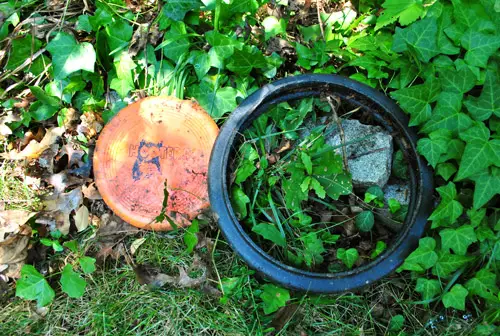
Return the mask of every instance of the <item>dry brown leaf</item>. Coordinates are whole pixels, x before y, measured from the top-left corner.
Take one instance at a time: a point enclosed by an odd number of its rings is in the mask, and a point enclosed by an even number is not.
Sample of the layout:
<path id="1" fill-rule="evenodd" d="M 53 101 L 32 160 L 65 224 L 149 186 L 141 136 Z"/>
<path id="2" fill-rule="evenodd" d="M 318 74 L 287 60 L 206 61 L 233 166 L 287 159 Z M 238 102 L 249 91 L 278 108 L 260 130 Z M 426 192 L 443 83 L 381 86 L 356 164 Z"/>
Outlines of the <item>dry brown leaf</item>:
<path id="1" fill-rule="evenodd" d="M 85 112 L 80 118 L 81 122 L 77 128 L 77 132 L 85 135 L 89 138 L 91 138 L 98 134 L 102 130 L 103 126 L 103 121 L 95 113 L 91 112 Z"/>
<path id="2" fill-rule="evenodd" d="M 7 235 L 11 235 L 16 234 L 20 232 L 22 228 L 21 227 L 32 217 L 37 213 L 20 210 L 6 210 L 4 211 L 0 211 L 0 243 L 4 242 L 7 238 L 6 234 Z"/>
<path id="3" fill-rule="evenodd" d="M 178 266 L 179 276 L 172 276 L 158 272 L 158 270 L 154 268 L 141 265 L 135 265 L 134 270 L 138 279 L 139 283 L 150 285 L 154 287 L 161 287 L 167 284 L 183 288 L 191 288 L 203 286 L 207 279 L 207 266 L 196 253 L 195 258 L 191 266 L 188 271 L 192 271 L 194 269 L 202 271 L 202 276 L 195 278 L 191 278 L 183 267 Z"/>
<path id="4" fill-rule="evenodd" d="M 283 140 L 281 144 L 279 149 L 275 152 L 278 154 L 279 154 L 290 149 L 291 147 L 291 142 L 288 140 Z"/>
<path id="5" fill-rule="evenodd" d="M 55 219 L 56 223 L 56 227 L 60 232 L 64 234 L 69 234 L 70 224 L 69 216 L 71 212 L 79 207 L 83 200 L 81 188 L 77 188 L 67 193 L 62 193 L 58 194 L 52 199 L 44 200 L 45 210 L 51 212 Z"/>
<path id="6" fill-rule="evenodd" d="M 115 259 L 119 258 L 126 253 L 123 244 L 119 244 L 122 240 L 130 234 L 138 233 L 139 229 L 127 223 L 117 216 L 106 213 L 107 214 L 102 215 L 100 219 L 99 229 L 96 234 L 98 238 L 98 245 L 100 249 L 97 255 L 97 258 L 104 259 L 109 256 Z"/>
<path id="7" fill-rule="evenodd" d="M 278 332 L 283 329 L 283 328 L 290 320 L 294 315 L 298 309 L 300 305 L 293 303 L 279 309 L 276 313 L 272 321 L 271 322 L 271 326 L 274 327 L 274 333 Z"/>
<path id="8" fill-rule="evenodd" d="M 30 239 L 29 236 L 18 235 L 13 239 L 9 239 L 7 245 L 6 242 L 0 243 L 0 267 L 5 268 L 1 265 L 7 265 L 7 267 L 2 273 L 12 278 L 19 278 L 21 268 L 24 264 L 27 257 L 27 250 Z"/>
<path id="9" fill-rule="evenodd" d="M 78 145 L 76 145 L 71 143 L 68 143 L 62 147 L 57 159 L 61 159 L 64 155 L 68 155 L 68 164 L 67 168 L 70 168 L 75 166 L 79 167 L 83 165 L 82 159 L 85 154 L 85 152 L 79 148 L 73 148 Z"/>
<path id="10" fill-rule="evenodd" d="M 35 140 L 31 140 L 29 144 L 20 152 L 13 150 L 7 153 L 3 153 L 2 157 L 13 160 L 32 159 L 37 158 L 48 148 L 57 141 L 57 140 L 65 131 L 64 127 L 56 127 L 48 130 L 42 140 L 38 142 Z"/>
<path id="11" fill-rule="evenodd" d="M 95 186 L 95 183 L 91 183 L 88 187 L 84 185 L 83 187 L 82 185 L 82 190 L 84 197 L 90 200 L 102 200 L 102 197 L 99 192 Z"/>
<path id="12" fill-rule="evenodd" d="M 69 174 L 68 171 L 62 171 L 62 172 L 55 174 L 51 175 L 47 180 L 48 183 L 52 185 L 57 193 L 61 193 L 62 192 L 67 188 L 73 186 L 82 184 L 85 180 L 82 179 Z"/>
<path id="13" fill-rule="evenodd" d="M 44 169 L 46 174 L 47 173 L 52 174 L 54 170 L 54 158 L 56 155 L 58 151 L 59 147 L 56 143 L 50 146 L 50 147 L 43 151 L 37 161 L 39 167 Z"/>
<path id="14" fill-rule="evenodd" d="M 83 205 L 76 211 L 76 212 L 73 218 L 74 218 L 75 224 L 76 227 L 78 232 L 80 232 L 86 229 L 89 225 L 89 211 L 87 207 Z"/>
<path id="15" fill-rule="evenodd" d="M 131 254 L 134 255 L 135 253 L 146 240 L 146 238 L 139 238 L 135 240 L 134 240 L 131 245 L 130 248 Z"/>

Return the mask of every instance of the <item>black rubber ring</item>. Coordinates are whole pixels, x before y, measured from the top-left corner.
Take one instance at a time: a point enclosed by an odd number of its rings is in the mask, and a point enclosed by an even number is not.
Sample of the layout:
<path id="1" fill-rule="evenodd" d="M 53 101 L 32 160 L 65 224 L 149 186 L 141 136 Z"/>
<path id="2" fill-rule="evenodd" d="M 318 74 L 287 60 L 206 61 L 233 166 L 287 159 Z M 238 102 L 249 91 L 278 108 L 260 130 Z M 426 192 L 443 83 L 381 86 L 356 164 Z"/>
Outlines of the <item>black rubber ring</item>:
<path id="1" fill-rule="evenodd" d="M 425 229 L 427 221 L 433 206 L 433 184 L 432 171 L 418 154 L 416 148 L 417 136 L 414 130 L 408 127 L 408 118 L 395 103 L 383 94 L 363 84 L 344 77 L 333 75 L 312 74 L 288 77 L 266 85 L 245 99 L 233 112 L 222 127 L 212 150 L 209 167 L 209 192 L 211 207 L 217 217 L 219 226 L 228 243 L 243 259 L 251 267 L 271 280 L 291 289 L 319 293 L 336 293 L 355 289 L 372 283 L 393 272 L 416 246 Z M 387 249 L 374 261 L 349 271 L 336 273 L 320 273 L 310 272 L 287 265 L 266 254 L 249 236 L 239 222 L 231 206 L 229 188 L 228 170 L 230 159 L 241 132 L 272 105 L 285 101 L 310 97 L 317 97 L 325 93 L 334 94 L 345 100 L 373 112 L 373 118 L 391 133 L 395 132 L 399 133 L 399 139 L 395 139 L 399 147 L 403 149 L 409 162 L 410 188 L 410 201 L 408 213 L 399 235 Z"/>

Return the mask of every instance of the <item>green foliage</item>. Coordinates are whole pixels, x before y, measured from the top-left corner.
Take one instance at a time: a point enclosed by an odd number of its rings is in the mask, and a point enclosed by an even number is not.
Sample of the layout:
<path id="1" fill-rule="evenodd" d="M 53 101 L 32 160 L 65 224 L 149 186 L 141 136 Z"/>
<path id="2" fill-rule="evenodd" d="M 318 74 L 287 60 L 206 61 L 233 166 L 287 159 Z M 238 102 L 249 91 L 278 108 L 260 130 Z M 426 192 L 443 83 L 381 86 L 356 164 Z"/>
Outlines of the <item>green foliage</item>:
<path id="1" fill-rule="evenodd" d="M 259 295 L 263 302 L 264 313 L 268 314 L 272 313 L 276 311 L 280 308 L 285 306 L 287 301 L 290 300 L 290 296 L 289 291 L 280 287 L 276 286 L 272 284 L 266 284 L 262 286 L 262 293 Z"/>
<path id="2" fill-rule="evenodd" d="M 442 299 L 443 303 L 446 308 L 450 308 L 451 307 L 460 310 L 465 310 L 465 299 L 468 294 L 468 290 L 461 285 L 457 284 L 452 287 L 450 291 L 445 294 Z"/>
<path id="3" fill-rule="evenodd" d="M 96 60 L 96 55 L 92 45 L 86 42 L 82 43 L 78 43 L 72 35 L 64 32 L 60 32 L 53 38 L 46 48 L 51 53 L 54 70 L 54 78 L 59 79 L 63 79 L 72 73 L 81 70 L 92 72 L 94 72 L 94 67 Z"/>
<path id="4" fill-rule="evenodd" d="M 48 305 L 54 299 L 55 293 L 46 280 L 33 266 L 29 265 L 24 265 L 21 270 L 21 278 L 17 281 L 16 286 L 16 296 L 24 298 L 28 300 L 37 300 L 37 303 L 40 307 Z"/>
<path id="5" fill-rule="evenodd" d="M 197 219 L 194 219 L 191 223 L 191 224 L 185 231 L 183 239 L 186 246 L 186 250 L 188 253 L 192 253 L 194 249 L 198 242 L 198 238 L 197 234 L 199 231 L 199 223 Z"/>
<path id="6" fill-rule="evenodd" d="M 12 103 L 2 105 L 6 110 L 20 115 L 23 121 L 7 124 L 18 137 L 30 130 L 62 123 L 70 110 L 75 109 L 80 114 L 90 110 L 107 121 L 129 102 L 143 95 L 172 95 L 182 98 L 194 98 L 219 123 L 246 97 L 271 80 L 298 73 L 335 73 L 361 81 L 390 95 L 410 117 L 410 126 L 417 126 L 420 137 L 418 150 L 440 177 L 434 181 L 440 197 L 430 219 L 432 226 L 399 270 L 411 271 L 423 296 L 434 299 L 440 293 L 445 307 L 462 309 L 464 301 L 498 303 L 497 271 L 500 247 L 499 242 L 498 195 L 500 191 L 500 93 L 499 68 L 500 26 L 497 0 L 472 1 L 460 0 L 443 1 L 395 0 L 358 3 L 355 12 L 347 6 L 338 12 L 321 13 L 324 38 L 319 25 L 298 26 L 283 6 L 284 15 L 280 19 L 257 11 L 264 2 L 259 0 L 225 1 L 173 0 L 162 3 L 160 14 L 153 18 L 131 10 L 121 2 L 96 2 L 90 13 L 63 18 L 74 30 L 56 29 L 43 38 L 19 24 L 27 18 L 43 22 L 44 11 L 33 17 L 33 3 L 9 1 L 1 5 L 0 40 L 11 44 L 6 50 L 3 78 L 11 89 L 1 92 L 15 102 L 22 90 L 29 89 L 35 100 L 26 108 L 14 108 Z M 251 139 L 256 155 L 244 155 L 236 161 L 232 202 L 237 215 L 250 229 L 263 226 L 258 235 L 282 253 L 284 242 L 291 247 L 283 255 L 297 265 L 316 266 L 323 258 L 327 244 L 334 244 L 338 236 L 327 231 L 315 232 L 308 201 L 314 198 L 329 204 L 352 192 L 351 177 L 343 170 L 341 157 L 325 144 L 323 134 L 316 134 L 301 145 L 297 143 L 304 120 L 318 107 L 309 100 L 298 106 L 280 104 L 271 112 L 275 130 L 265 125 Z M 18 295 L 46 306 L 55 294 L 44 278 L 31 266 L 26 266 L 16 289 Z M 94 259 L 82 255 L 75 246 L 64 244 L 76 255 L 64 270 L 66 287 L 72 296 L 82 293 L 82 278 L 77 272 L 77 263 L 85 275 L 95 270 Z M 283 155 L 275 165 L 265 155 L 275 155 L 280 144 L 271 144 L 272 133 L 277 133 L 297 147 L 285 160 Z M 393 162 L 393 175 L 405 180 L 409 177 L 404 152 L 397 150 Z M 288 46 L 273 53 L 268 51 L 274 35 L 286 40 Z M 61 239 L 52 237 L 39 240 L 62 255 Z M 370 205 L 382 206 L 383 198 L 372 190 L 363 196 Z M 43 48 L 45 52 L 15 73 L 10 73 Z M 387 247 L 380 240 L 369 257 L 375 258 Z M 261 183 L 248 187 L 253 174 Z M 397 212 L 397 204 L 389 200 L 389 210 Z M 194 242 L 186 231 L 188 249 Z M 256 213 L 267 218 L 253 222 Z M 446 289 L 449 279 L 459 282 Z M 151 24 L 147 33 L 143 31 L 146 22 Z M 155 43 L 155 35 L 164 37 Z M 348 249 L 341 254 L 346 259 Z"/>
<path id="7" fill-rule="evenodd" d="M 391 331 L 398 331 L 402 329 L 404 325 L 405 319 L 403 315 L 402 315 L 399 314 L 392 317 L 389 323 L 389 328 L 387 328 Z"/>
<path id="8" fill-rule="evenodd" d="M 64 267 L 62 272 L 60 282 L 62 291 L 66 293 L 69 297 L 76 298 L 83 296 L 87 284 L 85 280 L 80 276 L 80 274 L 74 271 L 72 265 L 68 264 Z"/>
<path id="9" fill-rule="evenodd" d="M 363 232 L 369 232 L 373 228 L 374 222 L 374 216 L 372 212 L 370 211 L 363 211 L 356 216 L 355 224 L 358 229 Z"/>
<path id="10" fill-rule="evenodd" d="M 337 258 L 340 260 L 350 269 L 354 266 L 355 262 L 358 260 L 359 256 L 357 249 L 353 248 L 345 249 L 340 247 L 337 251 Z"/>

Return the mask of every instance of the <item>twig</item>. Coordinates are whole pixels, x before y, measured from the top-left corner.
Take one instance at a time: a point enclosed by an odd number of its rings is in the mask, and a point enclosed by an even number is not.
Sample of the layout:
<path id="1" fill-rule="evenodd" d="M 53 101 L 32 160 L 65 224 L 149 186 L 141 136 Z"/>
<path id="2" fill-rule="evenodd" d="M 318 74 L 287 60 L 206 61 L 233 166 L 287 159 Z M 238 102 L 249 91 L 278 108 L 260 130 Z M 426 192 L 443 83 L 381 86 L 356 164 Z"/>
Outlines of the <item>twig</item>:
<path id="1" fill-rule="evenodd" d="M 325 42 L 326 42 L 325 38 L 325 34 L 322 21 L 320 14 L 320 4 L 321 0 L 316 0 L 317 14 L 319 25 L 321 32 L 322 37 Z"/>
<path id="2" fill-rule="evenodd" d="M 338 125 L 342 149 L 342 153 L 344 169 L 349 173 L 348 158 L 347 154 L 346 145 L 345 134 L 340 120 L 337 113 L 337 110 L 340 105 L 340 99 L 337 97 L 327 96 L 326 98 L 331 108 L 333 116 L 334 122 Z"/>

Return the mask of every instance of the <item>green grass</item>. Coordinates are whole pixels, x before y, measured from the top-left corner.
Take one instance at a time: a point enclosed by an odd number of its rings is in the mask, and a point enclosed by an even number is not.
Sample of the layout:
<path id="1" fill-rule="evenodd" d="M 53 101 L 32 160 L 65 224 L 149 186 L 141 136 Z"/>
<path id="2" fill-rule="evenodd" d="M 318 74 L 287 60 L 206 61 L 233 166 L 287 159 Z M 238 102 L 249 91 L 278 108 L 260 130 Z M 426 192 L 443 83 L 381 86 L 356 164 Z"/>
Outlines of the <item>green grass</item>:
<path id="1" fill-rule="evenodd" d="M 58 292 L 46 315 L 41 316 L 34 303 L 12 297 L 3 303 L 0 312 L 0 335 L 65 335 L 69 334 L 106 335 L 265 335 L 277 321 L 273 321 L 274 314 L 266 316 L 263 312 L 258 295 L 261 282 L 230 249 L 223 241 L 218 240 L 213 260 L 222 279 L 237 278 L 239 284 L 225 303 L 220 303 L 220 298 L 201 289 L 176 288 L 169 286 L 154 289 L 146 285 L 140 285 L 133 268 L 123 261 L 108 261 L 98 267 L 98 271 L 90 276 L 85 295 L 79 299 L 68 298 L 65 294 Z M 463 313 L 436 311 L 409 302 L 419 298 L 410 296 L 411 283 L 407 278 L 394 276 L 389 279 L 369 287 L 357 293 L 346 293 L 341 295 L 321 296 L 295 295 L 291 303 L 299 305 L 293 316 L 281 331 L 280 335 L 298 335 L 302 332 L 308 335 L 386 335 L 390 318 L 397 314 L 405 315 L 405 331 L 410 335 L 468 335 L 474 323 L 468 323 L 461 318 Z M 134 256 L 136 263 L 147 265 L 170 275 L 177 275 L 177 266 L 188 267 L 193 263 L 193 255 L 185 253 L 181 235 L 170 234 L 140 233 L 147 239 Z M 440 314 L 446 316 L 446 321 L 437 324 L 435 330 L 425 325 L 429 319 L 439 319 Z M 218 282 L 212 263 L 209 269 L 209 283 L 216 287 Z M 197 251 L 204 259 L 210 261 L 211 257 L 205 247 Z M 136 237 L 131 237 L 126 244 L 129 245 Z"/>
<path id="2" fill-rule="evenodd" d="M 25 181 L 26 176 L 24 167 L 14 162 L 2 161 L 0 164 L 0 203 L 4 204 L 6 210 L 18 210 L 35 211 L 40 209 L 40 205 L 39 194 L 32 188 L 27 185 Z"/>

